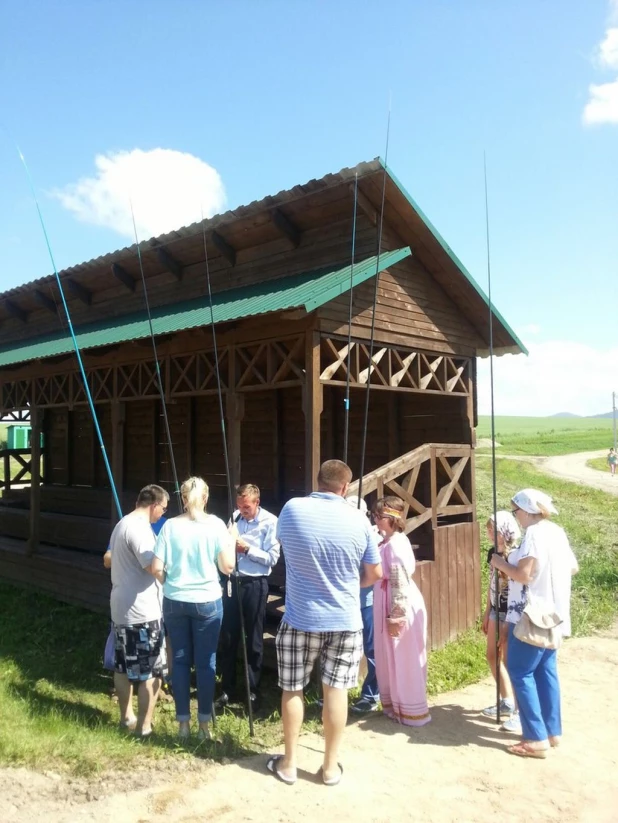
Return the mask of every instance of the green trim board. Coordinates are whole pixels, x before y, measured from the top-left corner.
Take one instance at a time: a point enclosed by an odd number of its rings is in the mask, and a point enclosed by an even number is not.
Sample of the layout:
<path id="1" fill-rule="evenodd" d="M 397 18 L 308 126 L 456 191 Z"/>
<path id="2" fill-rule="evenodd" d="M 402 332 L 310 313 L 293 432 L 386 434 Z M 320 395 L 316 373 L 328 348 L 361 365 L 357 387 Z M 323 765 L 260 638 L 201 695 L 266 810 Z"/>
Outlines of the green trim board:
<path id="1" fill-rule="evenodd" d="M 490 304 L 487 296 L 464 265 L 408 192 L 382 158 L 378 158 L 380 163 L 398 189 L 421 219 L 435 239 L 457 268 L 481 298 L 489 310 Z M 491 305 L 492 314 L 496 317 L 524 354 L 530 354 L 527 349 L 513 330 L 493 304 Z"/>
<path id="2" fill-rule="evenodd" d="M 310 312 L 341 295 L 380 272 L 411 255 L 410 247 L 405 247 L 373 256 L 358 263 L 333 270 L 320 270 L 259 283 L 248 287 L 219 292 L 213 295 L 213 315 L 206 298 L 153 309 L 151 313 L 154 335 L 161 335 L 203 326 L 218 323 L 300 307 Z M 75 332 L 80 350 L 150 337 L 150 329 L 145 312 L 76 328 Z M 0 349 L 0 367 L 69 353 L 74 350 L 71 338 L 60 332 Z"/>

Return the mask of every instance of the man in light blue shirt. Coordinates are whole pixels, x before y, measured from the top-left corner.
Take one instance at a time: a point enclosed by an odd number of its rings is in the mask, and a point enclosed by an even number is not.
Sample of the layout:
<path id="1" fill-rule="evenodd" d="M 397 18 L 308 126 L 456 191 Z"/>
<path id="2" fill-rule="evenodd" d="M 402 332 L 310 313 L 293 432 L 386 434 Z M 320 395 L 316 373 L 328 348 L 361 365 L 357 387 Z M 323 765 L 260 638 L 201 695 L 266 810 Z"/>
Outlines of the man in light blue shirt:
<path id="1" fill-rule="evenodd" d="M 324 699 L 323 715 L 325 744 L 322 778 L 325 785 L 336 785 L 341 779 L 342 771 L 337 755 L 347 718 L 348 702 L 347 691 L 357 683 L 359 665 L 363 651 L 363 631 L 360 602 L 360 587 L 370 586 L 382 577 L 377 539 L 366 517 L 362 517 L 344 500 L 353 474 L 346 464 L 338 460 L 329 460 L 322 464 L 318 476 L 318 491 L 306 497 L 289 500 L 280 514 L 277 532 L 286 560 L 286 610 L 276 638 L 279 680 L 282 691 L 282 717 L 285 741 L 285 755 L 270 757 L 267 766 L 282 782 L 295 783 L 297 775 L 297 750 L 304 709 L 303 689 L 309 681 L 315 660 L 320 660 Z"/>
<path id="2" fill-rule="evenodd" d="M 237 489 L 236 510 L 233 516 L 233 531 L 236 537 L 237 575 L 229 591 L 225 590 L 223 596 L 224 611 L 220 643 L 219 660 L 222 679 L 222 693 L 214 705 L 220 710 L 234 698 L 236 687 L 237 652 L 241 636 L 241 628 L 238 595 L 242 606 L 247 649 L 247 657 L 252 705 L 257 707 L 257 695 L 262 672 L 264 620 L 268 595 L 268 577 L 279 559 L 280 547 L 276 534 L 277 517 L 260 506 L 260 490 L 255 484 L 244 484 Z"/>

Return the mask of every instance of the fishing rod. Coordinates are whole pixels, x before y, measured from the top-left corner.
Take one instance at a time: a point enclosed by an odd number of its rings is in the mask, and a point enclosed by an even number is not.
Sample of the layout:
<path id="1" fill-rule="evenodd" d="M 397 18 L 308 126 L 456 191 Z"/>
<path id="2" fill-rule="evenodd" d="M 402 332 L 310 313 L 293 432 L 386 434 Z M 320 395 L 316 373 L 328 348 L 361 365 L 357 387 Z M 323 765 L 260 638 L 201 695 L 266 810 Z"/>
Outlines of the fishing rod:
<path id="1" fill-rule="evenodd" d="M 132 221 L 143 290 L 149 329 L 153 352 L 157 386 L 162 407 L 169 454 L 179 515 L 183 513 L 182 498 L 174 454 L 164 389 L 154 333 L 151 311 L 141 253 L 132 201 L 129 199 Z"/>
<path id="2" fill-rule="evenodd" d="M 349 428 L 350 400 L 350 378 L 351 370 L 350 366 L 352 361 L 351 351 L 352 347 L 352 325 L 355 251 L 356 239 L 357 205 L 358 199 L 358 171 L 355 175 L 354 194 L 354 202 L 351 251 L 350 278 L 349 296 L 348 317 L 348 328 L 347 351 L 348 366 L 346 374 L 346 383 L 344 403 L 344 439 L 343 462 L 347 464 L 348 460 Z"/>
<path id="3" fill-rule="evenodd" d="M 216 378 L 219 409 L 228 497 L 228 508 L 230 515 L 230 522 L 233 522 L 234 504 L 228 446 L 223 401 L 214 313 L 206 234 L 203 212 L 201 218 L 202 222 L 203 240 L 208 300 L 209 304 Z M 232 597 L 232 585 L 235 585 L 237 603 L 238 603 L 244 675 L 250 736 L 254 737 L 253 709 L 251 701 L 251 692 L 249 674 L 244 615 L 240 593 L 240 578 L 238 570 L 238 555 L 234 546 L 235 554 L 235 569 L 233 575 L 228 576 L 227 587 L 227 596 Z"/>
<path id="4" fill-rule="evenodd" d="M 487 266 L 489 322 L 489 355 L 491 434 L 493 517 L 494 545 L 494 551 L 498 552 L 497 492 L 496 461 L 495 430 L 494 383 L 494 370 L 493 366 L 494 352 L 493 327 L 493 308 L 492 303 L 490 241 L 487 166 L 485 151 L 483 156 L 486 229 L 486 244 Z M 496 676 L 496 721 L 499 726 L 501 722 L 500 666 L 500 572 L 495 568 L 493 578 L 496 618 L 495 622 Z"/>
<path id="5" fill-rule="evenodd" d="M 83 384 L 84 390 L 90 409 L 96 433 L 110 485 L 119 520 L 123 517 L 122 509 L 117 491 L 113 473 L 109 461 L 102 433 L 99 424 L 85 369 L 78 344 L 61 280 L 54 259 L 48 234 L 32 177 L 24 156 L 19 147 L 15 145 L 24 168 L 35 203 L 41 227 L 43 232 L 48 253 L 51 262 L 67 322 L 68 330 L 70 334 L 75 352 Z"/>
<path id="6" fill-rule="evenodd" d="M 388 163 L 388 153 L 390 132 L 391 104 L 389 99 L 383 177 L 380 217 L 377 241 L 377 253 L 372 316 L 370 338 L 369 359 L 363 421 L 358 496 L 358 508 L 362 497 L 362 490 L 365 462 L 371 383 L 375 334 L 376 312 L 378 299 L 379 277 L 379 267 L 381 251 L 384 213 Z"/>

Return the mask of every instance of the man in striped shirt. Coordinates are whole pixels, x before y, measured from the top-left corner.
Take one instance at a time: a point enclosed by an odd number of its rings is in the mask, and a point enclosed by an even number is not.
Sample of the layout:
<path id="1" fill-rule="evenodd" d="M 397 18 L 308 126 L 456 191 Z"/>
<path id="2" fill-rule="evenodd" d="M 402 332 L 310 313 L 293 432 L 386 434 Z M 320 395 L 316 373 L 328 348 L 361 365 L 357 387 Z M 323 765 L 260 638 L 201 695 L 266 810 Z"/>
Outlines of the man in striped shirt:
<path id="1" fill-rule="evenodd" d="M 352 476 L 350 468 L 339 460 L 329 460 L 322 464 L 318 476 L 318 491 L 306 497 L 292 499 L 284 507 L 279 517 L 277 535 L 283 549 L 286 565 L 286 609 L 276 640 L 278 662 L 279 684 L 282 689 L 282 716 L 286 754 L 269 758 L 268 769 L 287 784 L 296 782 L 298 740 L 303 719 L 303 689 L 308 684 L 315 661 L 319 656 L 324 694 L 323 720 L 325 740 L 322 780 L 327 785 L 336 785 L 341 779 L 342 768 L 338 762 L 338 751 L 347 719 L 348 704 L 347 691 L 356 685 L 363 648 L 363 639 L 360 603 L 360 587 L 370 586 L 382 577 L 377 539 L 368 521 L 349 505 L 345 498 Z"/>

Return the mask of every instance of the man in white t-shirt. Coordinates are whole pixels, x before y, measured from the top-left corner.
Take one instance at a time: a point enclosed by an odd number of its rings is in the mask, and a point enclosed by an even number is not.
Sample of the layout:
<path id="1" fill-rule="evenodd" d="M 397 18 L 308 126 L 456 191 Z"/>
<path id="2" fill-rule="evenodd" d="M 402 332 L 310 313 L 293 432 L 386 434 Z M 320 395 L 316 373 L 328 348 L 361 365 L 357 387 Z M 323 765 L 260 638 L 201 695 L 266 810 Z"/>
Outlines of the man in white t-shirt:
<path id="1" fill-rule="evenodd" d="M 164 636 L 161 618 L 161 602 L 159 586 L 151 572 L 151 566 L 154 556 L 155 536 L 151 526 L 166 512 L 169 494 L 159 486 L 153 484 L 143 488 L 139 493 L 135 510 L 121 519 L 112 532 L 109 551 L 111 566 L 112 589 L 110 603 L 115 640 L 115 668 L 114 679 L 121 715 L 121 725 L 144 737 L 152 733 L 151 722 L 162 678 L 165 674 L 165 655 Z M 138 697 L 138 715 L 133 713 L 132 700 L 134 686 Z"/>

